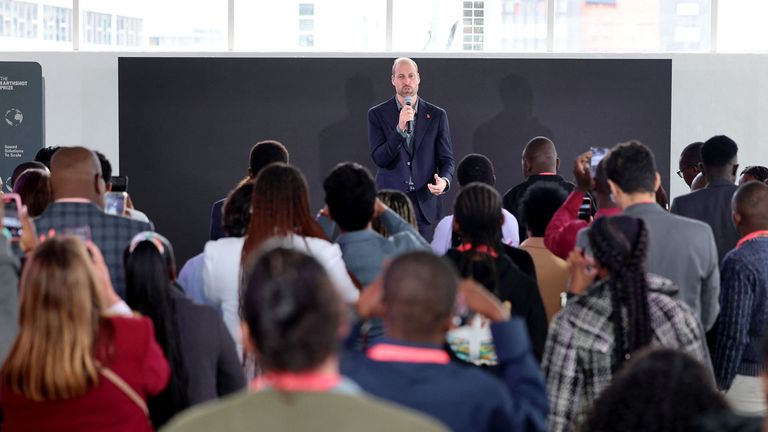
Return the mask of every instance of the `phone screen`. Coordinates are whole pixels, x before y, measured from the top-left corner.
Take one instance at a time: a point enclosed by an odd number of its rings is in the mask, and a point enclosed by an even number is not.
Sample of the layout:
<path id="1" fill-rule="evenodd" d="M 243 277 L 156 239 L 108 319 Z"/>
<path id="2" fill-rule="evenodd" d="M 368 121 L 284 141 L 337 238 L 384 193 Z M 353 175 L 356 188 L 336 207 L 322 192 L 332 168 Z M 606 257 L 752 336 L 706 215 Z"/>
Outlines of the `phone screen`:
<path id="1" fill-rule="evenodd" d="M 608 153 L 609 149 L 602 147 L 591 147 L 592 156 L 590 162 L 590 167 L 591 175 L 594 177 L 597 167 L 601 161 Z"/>
<path id="2" fill-rule="evenodd" d="M 126 198 L 126 194 L 123 192 L 110 192 L 105 195 L 105 212 L 109 214 L 116 215 L 123 215 L 125 210 Z"/>
<path id="3" fill-rule="evenodd" d="M 12 197 L 6 197 L 4 200 L 4 205 L 3 226 L 11 233 L 12 239 L 17 239 L 21 237 L 22 230 L 21 229 L 21 222 L 19 216 L 18 201 Z"/>

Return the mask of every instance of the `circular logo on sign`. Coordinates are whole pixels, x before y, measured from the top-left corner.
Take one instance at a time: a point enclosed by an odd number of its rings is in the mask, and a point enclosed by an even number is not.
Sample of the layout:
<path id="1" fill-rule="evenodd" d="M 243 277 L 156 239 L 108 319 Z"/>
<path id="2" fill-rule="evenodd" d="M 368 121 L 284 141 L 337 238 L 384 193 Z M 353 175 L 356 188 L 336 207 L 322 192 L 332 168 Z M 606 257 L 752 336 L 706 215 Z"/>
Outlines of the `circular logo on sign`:
<path id="1" fill-rule="evenodd" d="M 6 112 L 4 117 L 5 121 L 8 125 L 12 127 L 16 127 L 20 126 L 23 121 L 23 113 L 19 110 L 15 108 L 11 108 Z"/>

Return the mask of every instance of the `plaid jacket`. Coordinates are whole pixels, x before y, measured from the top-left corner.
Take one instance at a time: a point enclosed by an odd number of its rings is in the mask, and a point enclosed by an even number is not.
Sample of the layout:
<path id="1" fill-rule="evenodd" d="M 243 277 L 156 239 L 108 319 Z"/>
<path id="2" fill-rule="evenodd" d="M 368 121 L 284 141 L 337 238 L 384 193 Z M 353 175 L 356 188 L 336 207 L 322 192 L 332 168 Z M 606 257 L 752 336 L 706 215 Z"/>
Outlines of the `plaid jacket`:
<path id="1" fill-rule="evenodd" d="M 125 278 L 123 260 L 123 254 L 133 236 L 140 232 L 154 229 L 152 224 L 136 221 L 125 217 L 106 214 L 101 208 L 91 203 L 66 202 L 50 203 L 46 210 L 34 221 L 39 234 L 47 233 L 51 229 L 60 232 L 67 228 L 78 228 L 84 226 L 89 226 L 92 240 L 101 250 L 110 273 L 110 277 L 115 290 L 121 298 L 125 298 Z"/>
<path id="2" fill-rule="evenodd" d="M 578 428 L 596 399 L 612 380 L 611 370 L 614 344 L 613 325 L 610 318 L 611 304 L 608 281 L 603 280 L 596 283 L 584 294 L 574 299 L 553 318 L 546 343 L 543 363 L 550 403 L 549 432 L 572 431 Z M 653 332 L 653 345 L 679 349 L 708 364 L 709 360 L 700 323 L 689 307 L 679 300 L 673 298 L 677 291 L 676 286 L 669 280 L 649 273 L 649 310 Z"/>

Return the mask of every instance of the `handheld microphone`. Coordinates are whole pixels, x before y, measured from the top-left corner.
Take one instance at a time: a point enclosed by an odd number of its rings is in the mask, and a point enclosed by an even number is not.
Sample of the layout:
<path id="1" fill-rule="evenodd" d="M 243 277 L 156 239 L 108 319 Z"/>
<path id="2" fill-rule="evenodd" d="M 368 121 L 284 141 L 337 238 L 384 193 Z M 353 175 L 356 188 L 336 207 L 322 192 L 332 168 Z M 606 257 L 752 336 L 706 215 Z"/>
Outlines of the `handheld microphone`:
<path id="1" fill-rule="evenodd" d="M 405 96 L 404 101 L 406 105 L 410 107 L 412 105 L 413 97 L 409 95 L 410 96 Z M 405 132 L 409 134 L 411 133 L 411 121 L 406 122 L 406 128 Z"/>

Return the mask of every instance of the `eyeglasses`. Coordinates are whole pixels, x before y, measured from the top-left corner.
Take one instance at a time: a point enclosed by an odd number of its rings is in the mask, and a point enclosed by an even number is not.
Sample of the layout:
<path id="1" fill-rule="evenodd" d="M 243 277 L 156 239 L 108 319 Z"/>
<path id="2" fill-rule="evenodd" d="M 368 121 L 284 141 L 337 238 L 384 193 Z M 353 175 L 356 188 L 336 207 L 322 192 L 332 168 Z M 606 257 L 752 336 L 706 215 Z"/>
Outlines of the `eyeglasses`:
<path id="1" fill-rule="evenodd" d="M 683 174 L 685 171 L 686 170 L 690 168 L 698 168 L 698 166 L 694 164 L 691 164 L 687 165 L 680 170 L 677 171 L 677 175 L 681 178 L 684 178 Z"/>

